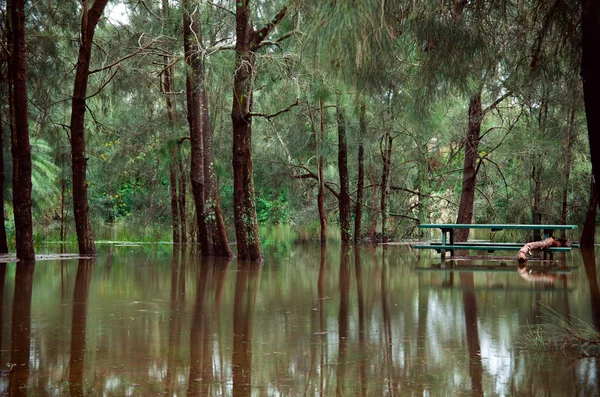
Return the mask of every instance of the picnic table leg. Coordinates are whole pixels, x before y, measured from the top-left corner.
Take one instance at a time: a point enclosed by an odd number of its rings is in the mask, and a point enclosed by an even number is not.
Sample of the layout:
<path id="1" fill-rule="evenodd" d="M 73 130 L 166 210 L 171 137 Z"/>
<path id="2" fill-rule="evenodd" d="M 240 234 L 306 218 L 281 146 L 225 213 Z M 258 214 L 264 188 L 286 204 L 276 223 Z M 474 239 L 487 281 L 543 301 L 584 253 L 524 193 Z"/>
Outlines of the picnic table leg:
<path id="1" fill-rule="evenodd" d="M 443 229 L 442 227 L 441 232 L 442 232 L 441 241 L 441 245 L 444 246 L 446 245 L 446 235 L 447 229 Z M 445 250 L 443 247 L 440 251 L 442 263 L 445 259 Z"/>
<path id="2" fill-rule="evenodd" d="M 454 229 L 449 229 L 448 232 L 449 232 L 450 244 L 451 245 L 453 246 L 454 244 Z M 453 248 L 450 252 L 451 256 L 454 256 L 454 251 Z"/>

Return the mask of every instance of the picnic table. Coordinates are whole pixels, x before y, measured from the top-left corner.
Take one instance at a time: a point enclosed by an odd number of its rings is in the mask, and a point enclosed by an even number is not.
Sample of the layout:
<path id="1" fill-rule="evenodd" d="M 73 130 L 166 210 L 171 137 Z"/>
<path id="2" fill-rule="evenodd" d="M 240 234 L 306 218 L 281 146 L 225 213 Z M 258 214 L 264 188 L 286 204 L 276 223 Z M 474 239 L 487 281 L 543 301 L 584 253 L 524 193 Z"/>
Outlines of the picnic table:
<path id="1" fill-rule="evenodd" d="M 545 224 L 541 225 L 521 224 L 420 224 L 418 228 L 427 229 L 441 229 L 441 242 L 431 242 L 427 244 L 414 245 L 414 248 L 423 249 L 434 249 L 442 254 L 443 259 L 445 255 L 445 251 L 450 251 L 452 256 L 455 249 L 472 250 L 482 250 L 490 252 L 497 250 L 514 250 L 518 251 L 525 244 L 520 242 L 508 243 L 486 242 L 454 242 L 454 231 L 457 229 L 487 229 L 493 232 L 507 229 L 518 230 L 541 230 L 545 239 L 553 236 L 554 231 L 561 230 L 572 230 L 577 229 L 577 225 L 557 225 Z M 544 250 L 550 252 L 570 251 L 571 247 L 551 247 Z M 573 244 L 572 247 L 578 247 L 578 244 Z"/>

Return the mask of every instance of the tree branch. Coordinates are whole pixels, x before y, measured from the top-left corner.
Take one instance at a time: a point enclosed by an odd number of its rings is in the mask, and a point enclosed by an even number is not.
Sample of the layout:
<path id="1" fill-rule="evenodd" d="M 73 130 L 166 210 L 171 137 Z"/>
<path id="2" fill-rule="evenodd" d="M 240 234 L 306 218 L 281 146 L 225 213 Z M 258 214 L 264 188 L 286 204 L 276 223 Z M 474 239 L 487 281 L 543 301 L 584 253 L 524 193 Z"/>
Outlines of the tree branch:
<path id="1" fill-rule="evenodd" d="M 208 4 L 214 7 L 222 10 L 226 12 L 235 17 L 236 16 L 235 12 L 232 11 L 218 4 L 214 3 L 210 1 L 207 1 L 207 5 Z"/>
<path id="2" fill-rule="evenodd" d="M 284 109 L 281 110 L 273 114 L 268 115 L 264 113 L 249 113 L 248 116 L 251 117 L 261 117 L 265 118 L 270 121 L 270 119 L 271 119 L 281 114 L 289 111 L 294 107 L 299 105 L 300 103 L 299 99 L 297 98 L 295 103 L 293 103 Z"/>
<path id="3" fill-rule="evenodd" d="M 266 39 L 266 38 L 274 29 L 278 24 L 285 16 L 287 12 L 287 6 L 284 6 L 268 24 L 259 30 L 255 30 L 252 34 L 251 42 L 252 43 L 252 51 L 256 51 L 260 46 L 261 42 Z"/>
<path id="4" fill-rule="evenodd" d="M 507 91 L 505 94 L 498 98 L 491 104 L 482 111 L 482 117 L 486 115 L 489 111 L 493 109 L 500 103 L 505 99 L 513 94 L 513 92 L 511 91 Z"/>
<path id="5" fill-rule="evenodd" d="M 139 48 L 135 51 L 119 59 L 108 65 L 104 66 L 100 68 L 89 71 L 89 75 L 109 69 L 134 56 L 138 54 L 146 49 L 156 41 L 156 39 L 154 39 L 144 46 Z"/>

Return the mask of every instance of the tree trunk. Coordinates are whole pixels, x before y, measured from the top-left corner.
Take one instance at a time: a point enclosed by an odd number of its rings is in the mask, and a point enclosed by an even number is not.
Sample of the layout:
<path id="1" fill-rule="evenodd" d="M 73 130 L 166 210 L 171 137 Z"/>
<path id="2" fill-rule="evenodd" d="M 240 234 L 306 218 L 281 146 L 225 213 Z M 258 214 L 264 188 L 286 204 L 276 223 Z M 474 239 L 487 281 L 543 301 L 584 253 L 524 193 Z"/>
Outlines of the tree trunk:
<path id="1" fill-rule="evenodd" d="M 383 168 L 381 182 L 381 191 L 380 208 L 382 228 L 382 242 L 388 242 L 387 227 L 388 214 L 387 201 L 390 189 L 390 182 L 391 162 L 393 138 L 389 133 L 389 131 L 386 131 L 383 138 L 384 142 L 384 146 L 381 151 L 383 163 Z"/>
<path id="2" fill-rule="evenodd" d="M 546 248 L 555 247 L 570 247 L 571 243 L 564 239 L 555 239 L 554 237 L 550 237 L 540 241 L 536 241 L 525 244 L 519 251 L 517 258 L 519 263 L 527 263 L 527 257 L 532 250 L 541 250 Z"/>
<path id="3" fill-rule="evenodd" d="M 72 153 L 73 193 L 74 216 L 80 255 L 96 255 L 96 249 L 89 216 L 89 209 L 87 193 L 86 169 L 85 136 L 84 126 L 86 106 L 87 89 L 92 46 L 95 29 L 108 0 L 95 0 L 92 6 L 88 11 L 88 1 L 83 1 L 80 44 L 73 92 L 71 118 L 71 149 Z"/>
<path id="4" fill-rule="evenodd" d="M 596 223 L 598 204 L 598 190 L 597 186 L 594 182 L 594 176 L 592 175 L 590 190 L 590 198 L 589 202 L 585 221 L 580 239 L 580 245 L 582 249 L 589 249 L 594 247 L 595 239 Z"/>
<path id="5" fill-rule="evenodd" d="M 476 187 L 476 163 L 478 156 L 478 148 L 483 114 L 481 102 L 481 92 L 477 92 L 470 100 L 469 106 L 467 138 L 465 144 L 465 155 L 463 171 L 462 191 L 456 223 L 463 224 L 471 224 L 473 216 L 475 185 Z M 455 234 L 455 241 L 467 241 L 469 232 L 469 229 L 458 229 Z"/>
<path id="6" fill-rule="evenodd" d="M 369 237 L 370 241 L 374 241 L 375 239 L 376 228 L 380 210 L 377 193 L 377 189 L 378 185 L 376 182 L 376 178 L 373 171 L 372 167 L 372 163 L 370 163 L 370 173 L 369 171 L 371 185 L 373 190 L 372 193 L 372 205 L 374 209 L 373 219 L 372 220 L 371 225 L 369 229 Z"/>
<path id="7" fill-rule="evenodd" d="M 169 149 L 169 169 L 170 187 L 171 209 L 172 231 L 172 241 L 175 245 L 181 243 L 177 187 L 177 160 L 176 145 L 174 141 Z M 162 85 L 165 96 L 165 100 L 168 123 L 168 129 L 169 133 L 173 133 L 176 122 L 177 116 L 176 104 L 174 100 L 174 89 L 173 66 L 167 66 L 164 71 L 162 77 Z M 165 21 L 169 15 L 169 9 L 168 0 L 162 0 L 162 16 Z M 171 59 L 167 56 L 163 56 L 164 65 L 170 65 Z"/>
<path id="8" fill-rule="evenodd" d="M 2 113 L 0 108 L 0 254 L 4 254 L 8 253 L 8 249 L 6 231 L 4 220 L 5 218 L 4 191 L 5 178 L 3 153 L 4 147 L 4 139 Z M 4 94 L 4 71 L 0 69 L 0 94 Z"/>
<path id="9" fill-rule="evenodd" d="M 287 8 L 282 8 L 274 18 L 266 26 L 259 30 L 254 30 L 250 18 L 250 0 L 242 0 L 236 3 L 236 38 L 232 109 L 233 153 L 232 159 L 234 179 L 234 213 L 238 254 L 239 259 L 245 261 L 262 261 L 263 257 L 259 237 L 255 205 L 251 152 L 252 148 L 252 132 L 251 127 L 252 117 L 253 91 L 252 84 L 255 59 L 254 52 L 260 48 L 261 42 L 268 36 L 286 14 Z"/>
<path id="10" fill-rule="evenodd" d="M 187 179 L 187 174 L 185 169 L 183 155 L 182 142 L 181 140 L 176 151 L 176 164 L 178 169 L 179 193 L 178 201 L 179 213 L 180 235 L 182 244 L 187 244 L 188 240 L 188 228 L 186 212 Z"/>
<path id="11" fill-rule="evenodd" d="M 581 0 L 582 8 L 582 41 L 581 74 L 583 84 L 584 100 L 588 130 L 588 134 L 593 173 L 597 184 L 600 173 L 600 153 L 593 149 L 600 147 L 600 75 L 598 72 L 600 69 L 600 60 L 597 55 L 598 48 L 600 48 L 600 8 L 595 0 Z"/>
<path id="12" fill-rule="evenodd" d="M 12 99 L 9 105 L 13 107 L 14 121 L 14 127 L 12 133 L 13 180 L 13 202 L 17 258 L 28 261 L 35 259 L 33 244 L 33 224 L 31 206 L 31 196 L 32 186 L 31 175 L 32 169 L 28 122 L 28 102 L 26 80 L 26 61 L 24 0 L 14 0 L 8 7 L 11 12 L 11 23 L 10 34 L 12 38 L 12 56 L 10 60 L 10 68 L 12 92 Z"/>
<path id="13" fill-rule="evenodd" d="M 318 160 L 317 167 L 318 165 L 318 196 L 317 200 L 318 206 L 320 225 L 320 234 L 321 244 L 324 244 L 326 240 L 327 228 L 327 218 L 324 201 L 325 201 L 325 191 L 324 168 L 325 118 L 323 106 L 323 102 L 321 99 L 319 108 L 320 110 L 320 138 L 317 137 L 317 134 L 315 130 L 315 141 Z"/>
<path id="14" fill-rule="evenodd" d="M 201 92 L 202 130 L 202 136 L 204 148 L 204 168 L 206 208 L 206 220 L 208 227 L 210 247 L 210 255 L 223 258 L 230 258 L 233 256 L 229 244 L 222 212 L 220 205 L 220 196 L 216 178 L 214 171 L 214 161 L 212 140 L 214 131 L 211 123 L 204 84 L 202 84 Z M 202 79 L 204 82 L 204 71 L 202 70 Z"/>
<path id="15" fill-rule="evenodd" d="M 205 256 L 209 255 L 209 249 L 208 234 L 206 222 L 205 199 L 204 195 L 205 189 L 204 166 L 204 145 L 202 135 L 202 124 L 201 95 L 202 87 L 201 74 L 203 63 L 199 48 L 201 37 L 197 24 L 191 14 L 189 0 L 182 1 L 185 62 L 186 68 L 186 94 L 191 147 L 190 177 L 196 213 L 196 218 L 198 229 L 198 239 L 201 255 Z"/>
<path id="16" fill-rule="evenodd" d="M 541 224 L 542 220 L 541 197 L 541 173 L 539 165 L 534 164 L 531 176 L 533 184 L 533 194 L 532 217 L 532 224 Z M 541 231 L 535 230 L 533 234 L 533 240 L 539 240 L 541 237 Z"/>
<path id="17" fill-rule="evenodd" d="M 569 110 L 570 115 L 566 138 L 566 145 L 564 158 L 563 179 L 562 205 L 561 212 L 561 224 L 566 225 L 567 223 L 567 209 L 568 187 L 570 177 L 572 158 L 572 148 L 575 137 L 573 136 L 575 129 L 574 130 L 575 114 L 575 106 L 573 103 Z M 562 238 L 566 238 L 566 231 L 562 230 Z"/>
<path id="18" fill-rule="evenodd" d="M 338 129 L 338 165 L 340 185 L 339 200 L 339 212 L 342 244 L 346 244 L 351 242 L 351 233 L 350 216 L 351 202 L 349 192 L 349 180 L 347 160 L 346 120 L 343 110 L 338 102 L 336 109 Z"/>
<path id="19" fill-rule="evenodd" d="M 357 193 L 355 209 L 354 242 L 358 243 L 361 237 L 362 211 L 364 188 L 364 138 L 366 135 L 367 124 L 366 123 L 366 105 L 363 100 L 360 110 L 360 132 L 358 154 L 358 178 Z"/>

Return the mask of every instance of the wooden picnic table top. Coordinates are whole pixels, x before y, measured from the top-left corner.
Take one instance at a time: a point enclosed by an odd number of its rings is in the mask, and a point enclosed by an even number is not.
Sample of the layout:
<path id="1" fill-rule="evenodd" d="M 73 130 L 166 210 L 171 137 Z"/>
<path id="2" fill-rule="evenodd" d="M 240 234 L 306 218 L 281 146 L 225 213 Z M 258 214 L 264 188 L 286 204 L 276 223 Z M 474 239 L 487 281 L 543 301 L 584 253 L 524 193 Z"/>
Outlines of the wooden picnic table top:
<path id="1" fill-rule="evenodd" d="M 577 225 L 554 225 L 544 224 L 540 225 L 526 224 L 420 224 L 418 228 L 428 228 L 451 229 L 490 229 L 495 230 L 510 229 L 533 230 L 547 229 L 560 230 L 572 230 L 577 229 Z"/>

